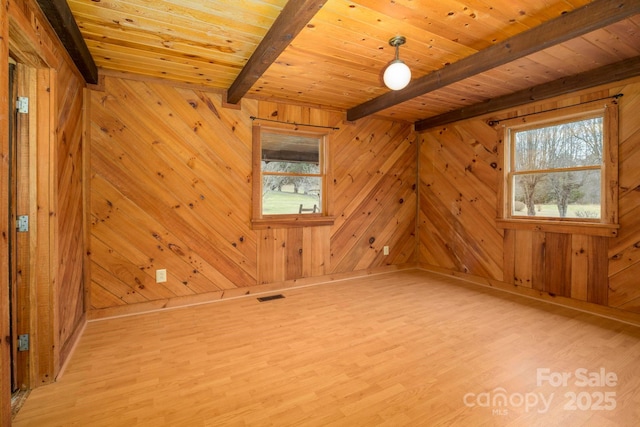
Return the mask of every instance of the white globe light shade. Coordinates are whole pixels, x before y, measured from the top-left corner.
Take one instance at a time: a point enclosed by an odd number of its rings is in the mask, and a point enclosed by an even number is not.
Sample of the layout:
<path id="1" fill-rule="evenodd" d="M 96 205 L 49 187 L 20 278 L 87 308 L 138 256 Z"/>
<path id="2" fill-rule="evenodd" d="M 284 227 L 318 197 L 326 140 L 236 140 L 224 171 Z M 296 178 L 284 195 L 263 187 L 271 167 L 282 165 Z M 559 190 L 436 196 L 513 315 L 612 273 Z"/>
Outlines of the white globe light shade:
<path id="1" fill-rule="evenodd" d="M 411 79 L 411 71 L 407 65 L 401 60 L 397 59 L 392 62 L 386 69 L 384 73 L 383 78 L 385 84 L 389 89 L 396 90 L 400 90 L 406 87 L 409 83 Z"/>

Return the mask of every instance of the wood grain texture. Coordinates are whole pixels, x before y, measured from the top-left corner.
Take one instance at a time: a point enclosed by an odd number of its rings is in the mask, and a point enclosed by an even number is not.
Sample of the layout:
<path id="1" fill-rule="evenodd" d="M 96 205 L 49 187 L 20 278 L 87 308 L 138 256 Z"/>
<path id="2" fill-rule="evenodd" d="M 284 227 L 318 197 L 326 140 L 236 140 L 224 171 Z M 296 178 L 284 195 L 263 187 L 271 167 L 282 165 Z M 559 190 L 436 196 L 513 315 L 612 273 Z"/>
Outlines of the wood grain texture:
<path id="1" fill-rule="evenodd" d="M 322 426 L 388 425 L 399 426 L 448 425 L 506 425 L 529 426 L 634 425 L 640 414 L 640 329 L 630 325 L 468 283 L 456 278 L 413 270 L 373 276 L 283 292 L 285 298 L 262 303 L 251 297 L 180 309 L 90 322 L 63 377 L 56 383 L 33 391 L 14 421 L 14 427 L 72 425 L 110 426 L 118 425 L 276 425 Z M 547 399 L 554 394 L 545 412 L 540 403 L 535 409 L 513 404 L 497 408 L 465 405 L 465 395 L 475 403 L 479 393 L 498 393 L 501 387 L 506 395 L 540 393 Z M 615 410 L 565 410 L 568 392 L 605 392 L 615 392 Z M 615 386 L 583 387 L 576 385 L 575 370 L 615 372 L 618 380 Z M 537 370 L 547 368 L 551 372 L 572 373 L 566 387 L 553 387 L 545 382 L 537 385 Z M 492 409 L 508 409 L 498 416 Z"/>
<path id="2" fill-rule="evenodd" d="M 544 289 L 542 289 L 553 295 L 570 296 L 570 288 L 572 272 L 571 265 L 571 235 L 562 233 L 546 233 L 545 240 Z"/>
<path id="3" fill-rule="evenodd" d="M 38 104 L 37 196 L 29 209 L 37 212 L 36 285 L 34 343 L 38 348 L 33 367 L 38 383 L 51 382 L 67 358 L 83 321 L 84 295 L 89 294 L 93 311 L 139 306 L 153 311 L 187 301 L 197 303 L 223 295 L 238 296 L 264 282 L 264 289 L 320 277 L 339 277 L 354 272 L 420 262 L 496 280 L 516 283 L 533 292 L 567 293 L 576 299 L 640 313 L 640 211 L 639 132 L 640 83 L 635 79 L 604 90 L 569 96 L 504 113 L 510 115 L 561 106 L 608 94 L 625 93 L 620 102 L 620 235 L 615 238 L 574 234 L 570 239 L 542 230 L 502 230 L 494 226 L 497 195 L 495 133 L 481 118 L 436 129 L 418 138 L 406 123 L 370 118 L 347 124 L 336 110 L 274 102 L 276 94 L 305 105 L 333 104 L 372 96 L 373 92 L 354 89 L 359 78 L 375 82 L 388 53 L 380 49 L 392 27 L 374 10 L 337 1 L 335 10 L 325 9 L 333 25 L 309 27 L 252 93 L 263 100 L 243 100 L 241 110 L 223 109 L 220 92 L 107 77 L 104 90 L 91 91 L 90 130 L 82 125 L 81 81 L 31 0 L 9 0 L 11 20 L 0 11 L 2 60 L 7 56 L 6 39 L 17 58 L 37 68 L 38 93 L 50 97 L 50 102 Z M 251 115 L 305 123 L 339 125 L 332 139 L 334 226 L 251 230 Z M 606 64 L 637 53 L 637 18 L 477 77 L 385 113 L 388 117 L 420 117 L 551 78 L 556 78 L 597 57 Z M 504 17 L 477 19 L 457 10 L 447 21 L 484 29 L 473 35 L 432 20 L 444 32 L 430 44 L 411 47 L 415 54 L 430 56 L 419 60 L 451 61 L 487 46 L 488 37 L 498 34 L 500 39 L 561 12 L 564 2 L 521 15 L 510 2 L 503 1 Z M 185 56 L 170 65 L 163 57 L 182 41 L 157 38 L 158 31 L 139 40 L 143 53 L 128 46 L 105 49 L 95 32 L 95 52 L 136 64 L 131 73 L 158 67 L 157 77 L 181 79 L 185 69 L 198 83 L 209 84 L 208 78 L 231 80 L 243 61 L 241 54 L 228 74 L 198 67 L 196 58 Z M 82 187 L 90 188 L 91 285 L 83 284 Z M 348 74 L 303 52 L 319 46 L 315 35 L 323 36 L 325 53 L 346 62 L 355 57 Z M 358 39 L 347 43 L 351 56 L 344 58 L 345 45 L 331 36 L 351 22 L 365 22 L 373 37 L 361 37 L 368 31 L 349 33 Z M 255 25 L 265 31 L 283 2 L 264 2 L 255 20 L 238 22 L 239 27 Z M 83 181 L 82 132 L 91 132 L 91 182 Z M 126 20 L 95 28 L 121 38 L 120 26 L 140 36 L 134 24 Z M 398 4 L 384 11 L 402 22 L 423 18 Z M 310 78 L 296 66 L 304 61 L 326 84 L 302 86 Z M 160 287 L 153 279 L 154 268 L 168 268 L 170 281 Z M 207 44 L 198 45 L 200 53 L 224 53 L 226 41 L 220 38 L 220 50 Z M 145 25 L 158 25 L 136 7 L 129 9 Z M 71 3 L 112 8 L 114 1 Z M 450 16 L 445 5 L 438 4 L 434 13 Z M 564 262 L 562 270 L 551 267 L 558 254 Z M 176 17 L 176 29 L 194 32 Z M 420 224 L 417 248 L 414 240 L 416 221 Z M 578 61 L 571 52 L 590 52 Z M 382 256 L 383 245 L 390 245 L 390 256 Z M 345 411 L 357 412 L 357 401 Z M 390 6 L 381 0 L 370 7 Z M 247 49 L 259 36 L 245 41 Z M 1 394 L 3 409 L 8 396 Z"/>
<path id="4" fill-rule="evenodd" d="M 10 141 L 9 136 L 9 114 L 10 110 L 9 93 L 9 16 L 7 8 L 1 7 L 0 13 L 0 127 L 3 131 L 0 135 L 0 182 L 9 183 L 9 162 L 8 162 Z M 10 297 L 9 288 L 9 252 L 8 241 L 10 220 L 9 211 L 9 185 L 1 185 L 0 190 L 0 205 L 2 209 L 0 217 L 0 267 L 0 336 L 10 336 L 10 312 L 8 302 Z M 0 359 L 4 362 L 0 366 L 0 424 L 9 425 L 11 418 L 11 368 L 9 363 L 3 361 L 11 360 L 11 346 L 4 341 L 0 346 Z"/>
<path id="5" fill-rule="evenodd" d="M 24 211 L 30 215 L 29 250 L 29 310 L 25 310 L 23 321 L 27 324 L 33 350 L 28 354 L 30 375 L 29 388 L 54 381 L 58 371 L 68 355 L 84 317 L 84 304 L 82 224 L 82 173 L 83 169 L 81 144 L 82 124 L 82 79 L 34 0 L 10 0 L 9 5 L 9 44 L 14 58 L 29 70 L 29 78 L 26 90 L 30 100 L 28 120 L 29 158 L 28 168 L 22 170 L 28 186 L 28 203 Z"/>
<path id="6" fill-rule="evenodd" d="M 15 145 L 11 161 L 15 170 L 11 182 L 11 190 L 15 192 L 13 200 L 16 215 L 26 215 L 30 218 L 34 218 L 37 211 L 35 184 L 37 154 L 38 154 L 36 126 L 37 122 L 35 114 L 15 114 Z M 12 306 L 14 327 L 14 337 L 23 334 L 30 334 L 34 324 L 33 320 L 39 313 L 34 303 L 35 297 L 35 278 L 37 261 L 35 255 L 38 242 L 36 233 L 15 232 L 12 236 L 13 241 L 12 256 L 15 266 L 12 272 L 14 278 L 12 282 L 14 297 Z M 34 382 L 33 357 L 27 352 L 18 352 L 14 346 L 14 356 L 16 365 L 15 372 L 16 376 L 14 388 L 30 388 Z M 36 71 L 23 64 L 17 64 L 16 69 L 16 78 L 15 82 L 17 89 L 14 95 L 34 99 Z"/>
<path id="7" fill-rule="evenodd" d="M 638 166 L 640 159 L 640 120 L 637 113 L 640 103 L 640 82 L 634 81 L 614 88 L 626 94 L 620 101 L 620 107 L 619 111 L 621 123 L 619 131 L 619 157 L 620 161 L 619 178 L 619 220 L 621 227 L 619 237 L 610 241 L 608 249 L 609 260 L 608 273 L 609 280 L 608 299 L 610 305 L 640 312 L 640 283 L 638 279 L 640 270 L 640 171 Z"/>
<path id="8" fill-rule="evenodd" d="M 21 61 L 36 67 L 49 67 L 57 69 L 60 61 L 64 61 L 66 56 L 62 47 L 58 44 L 58 40 L 50 26 L 34 0 L 10 0 L 9 39 L 11 54 Z"/>
<path id="9" fill-rule="evenodd" d="M 82 141 L 82 204 L 83 220 L 82 224 L 83 238 L 83 290 L 84 294 L 83 301 L 83 313 L 87 313 L 90 308 L 90 289 L 91 277 L 90 260 L 89 256 L 91 251 L 90 241 L 91 231 L 91 162 L 90 152 L 91 144 L 91 117 L 90 113 L 91 99 L 91 92 L 86 86 L 83 90 L 83 107 L 82 126 L 83 130 Z"/>
<path id="10" fill-rule="evenodd" d="M 389 91 L 378 97 L 347 110 L 347 118 L 353 121 L 423 95 L 494 69 L 522 58 L 584 35 L 638 14 L 640 10 L 640 6 L 633 3 L 621 3 L 609 0 L 595 0 L 585 6 L 560 15 L 555 18 L 458 60 L 444 69 L 434 71 L 418 78 L 414 78 L 405 89 L 398 91 Z M 418 130 L 425 130 L 419 124 Z"/>
<path id="11" fill-rule="evenodd" d="M 37 117 L 41 119 L 37 127 L 38 137 L 38 154 L 37 175 L 38 185 L 37 198 L 38 214 L 36 263 L 39 267 L 37 277 L 37 296 L 35 301 L 43 302 L 38 305 L 37 316 L 30 320 L 38 326 L 33 328 L 36 335 L 33 343 L 37 350 L 31 356 L 39 362 L 33 365 L 37 367 L 36 381 L 32 386 L 46 384 L 53 380 L 62 361 L 58 355 L 61 347 L 57 316 L 59 312 L 57 294 L 58 251 L 57 232 L 57 168 L 58 160 L 57 144 L 53 143 L 55 136 L 53 123 L 56 123 L 56 112 L 55 103 L 57 88 L 54 70 L 46 68 L 38 71 L 38 86 L 41 96 L 43 91 L 49 94 L 49 99 L 38 98 Z M 70 304 L 78 303 L 71 299 Z"/>
<path id="12" fill-rule="evenodd" d="M 590 256 L 589 249 L 590 238 L 588 236 L 573 234 L 571 236 L 572 240 L 571 244 L 572 252 L 572 256 L 571 293 L 570 293 L 573 298 L 584 301 L 587 301 L 588 297 L 588 285 L 590 276 L 589 271 L 589 262 Z"/>
<path id="13" fill-rule="evenodd" d="M 92 171 L 92 267 L 108 271 L 124 288 L 120 291 L 115 287 L 93 282 L 92 287 L 105 285 L 117 300 L 128 294 L 139 294 L 148 299 L 206 292 L 251 285 L 256 283 L 256 238 L 249 225 L 251 193 L 249 189 L 251 141 L 249 113 L 221 109 L 216 95 L 164 86 L 107 78 L 105 92 L 92 92 L 92 144 L 91 151 Z M 155 271 L 159 268 L 167 268 L 169 281 L 165 284 L 155 284 Z M 92 299 L 92 307 L 100 307 L 98 300 Z"/>
<path id="14" fill-rule="evenodd" d="M 215 82 L 216 86 L 228 88 L 267 32 L 287 2 L 283 0 L 251 0 L 243 3 L 227 1 L 219 2 L 198 1 L 187 4 L 170 1 L 157 2 L 152 4 L 140 1 L 127 2 L 105 1 L 93 4 L 82 1 L 70 1 L 69 5 L 98 67 L 178 80 L 204 83 Z"/>
<path id="15" fill-rule="evenodd" d="M 634 111 L 640 107 L 640 81 L 636 78 L 599 89 L 574 94 L 500 113 L 496 117 L 507 117 L 547 110 L 593 100 L 620 93 L 625 95 L 619 99 L 619 174 L 607 176 L 607 183 L 620 182 L 615 192 L 619 205 L 620 226 L 617 237 L 602 235 L 589 235 L 589 229 L 563 229 L 559 231 L 547 230 L 544 226 L 503 230 L 496 226 L 496 211 L 501 198 L 497 184 L 501 178 L 497 152 L 498 138 L 487 125 L 487 117 L 462 121 L 421 133 L 420 164 L 419 263 L 465 273 L 555 295 L 638 312 L 640 308 L 640 282 L 636 279 L 640 266 L 640 223 L 639 200 L 640 175 L 636 166 L 640 160 L 639 121 Z M 472 205 L 478 207 L 465 219 L 465 203 Z M 481 150 L 472 150 L 471 142 L 476 143 Z"/>
<path id="16" fill-rule="evenodd" d="M 640 55 L 632 58 L 603 66 L 602 67 L 531 87 L 505 95 L 487 100 L 471 106 L 467 106 L 416 122 L 415 127 L 418 132 L 422 130 L 431 128 L 477 116 L 511 108 L 524 104 L 545 99 L 556 97 L 562 94 L 566 94 L 634 77 L 640 73 Z"/>
<path id="17" fill-rule="evenodd" d="M 236 105 L 262 75 L 289 45 L 299 32 L 307 25 L 309 21 L 318 11 L 327 0 L 305 0 L 294 2 L 287 2 L 244 66 L 239 74 L 227 91 L 227 101 Z"/>
<path id="18" fill-rule="evenodd" d="M 503 232 L 495 227 L 497 195 L 497 172 L 491 165 L 497 162 L 495 132 L 482 121 L 477 121 L 463 126 L 451 126 L 420 134 L 420 201 L 419 242 L 420 262 L 447 267 L 454 266 L 461 271 L 502 280 Z M 514 248 L 516 259 L 520 257 L 518 250 L 527 248 L 516 243 Z M 530 278 L 516 272 L 520 281 L 530 281 Z"/>
<path id="19" fill-rule="evenodd" d="M 223 108 L 220 94 L 157 83 L 106 77 L 104 91 L 94 90 L 91 95 L 91 218 L 91 306 L 93 310 L 214 293 L 291 280 L 415 263 L 416 145 L 411 126 L 386 120 L 369 119 L 354 123 L 343 122 L 340 112 L 263 101 L 243 102 L 241 110 Z M 331 215 L 336 217 L 334 226 L 251 228 L 252 203 L 252 125 L 251 116 L 282 122 L 340 127 L 329 134 Z M 166 268 L 169 277 L 167 283 L 155 284 L 155 269 Z M 382 247 L 390 246 L 390 254 L 384 257 Z"/>
<path id="20" fill-rule="evenodd" d="M 60 369 L 61 365 L 69 354 L 70 348 L 74 341 L 70 339 L 81 325 L 84 314 L 84 283 L 83 278 L 84 252 L 83 223 L 85 216 L 83 210 L 83 172 L 84 168 L 82 144 L 83 132 L 83 80 L 64 62 L 64 66 L 57 70 L 55 75 L 56 95 L 55 113 L 56 133 L 56 167 L 55 176 L 57 180 L 56 221 L 57 259 L 53 260 L 57 263 L 55 279 L 57 304 L 57 331 L 60 350 L 60 361 L 56 369 Z"/>
<path id="21" fill-rule="evenodd" d="M 590 261 L 588 271 L 587 300 L 598 304 L 614 306 L 609 303 L 609 288 L 602 285 L 608 281 L 608 263 L 602 262 L 607 253 L 610 243 L 609 239 L 596 236 L 589 236 L 588 258 Z"/>
<path id="22" fill-rule="evenodd" d="M 98 70 L 89 51 L 66 1 L 62 0 L 38 0 L 38 5 L 45 15 L 64 47 L 71 57 L 75 65 L 81 73 L 84 79 L 87 83 L 94 84 L 98 83 Z"/>
<path id="23" fill-rule="evenodd" d="M 399 56 L 411 68 L 414 81 L 438 72 L 447 78 L 447 68 L 485 49 L 497 50 L 506 40 L 593 2 L 588 0 L 534 2 L 522 0 L 489 4 L 478 0 L 405 1 L 373 0 L 327 0 L 321 9 L 296 36 L 286 41 L 288 45 L 273 63 L 271 52 L 265 52 L 270 65 L 264 74 L 252 73 L 250 81 L 258 77 L 246 97 L 348 110 L 389 92 L 382 82 L 382 71 L 394 57 L 394 50 L 387 42 L 398 33 L 408 38 Z M 287 4 L 284 0 L 247 0 L 240 2 L 228 0 L 192 0 L 187 3 L 173 0 L 107 0 L 97 1 L 69 0 L 68 4 L 96 63 L 101 70 L 138 75 L 192 85 L 204 86 L 220 93 L 229 90 Z M 431 93 L 414 98 L 377 113 L 395 120 L 413 122 L 569 76 L 640 55 L 639 19 L 634 16 L 580 36 L 495 68 L 490 69 Z M 581 22 L 576 21 L 578 27 L 589 28 L 604 13 L 600 12 Z M 608 2 L 614 10 L 632 8 L 636 3 Z M 499 56 L 487 51 L 484 63 L 493 62 Z M 521 43 L 510 48 L 523 52 Z M 532 44 L 539 44 L 543 41 L 536 37 Z"/>
<path id="24" fill-rule="evenodd" d="M 384 265 L 415 262 L 414 249 L 402 246 L 407 242 L 414 242 L 417 195 L 416 188 L 416 150 L 415 135 L 409 125 L 382 120 L 369 120 L 350 125 L 344 124 L 331 138 L 333 177 L 333 207 L 336 220 L 331 230 L 331 253 L 330 272 L 335 273 L 366 269 Z M 386 245 L 390 247 L 390 254 L 384 257 L 382 248 Z"/>

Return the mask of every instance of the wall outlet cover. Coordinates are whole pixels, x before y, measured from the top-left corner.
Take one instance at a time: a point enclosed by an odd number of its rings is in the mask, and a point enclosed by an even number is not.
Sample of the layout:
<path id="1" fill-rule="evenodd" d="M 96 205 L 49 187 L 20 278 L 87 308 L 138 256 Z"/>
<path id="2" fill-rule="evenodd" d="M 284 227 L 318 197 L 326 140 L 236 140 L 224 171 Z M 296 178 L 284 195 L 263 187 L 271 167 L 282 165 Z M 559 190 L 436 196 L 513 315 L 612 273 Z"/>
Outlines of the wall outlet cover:
<path id="1" fill-rule="evenodd" d="M 157 270 L 156 271 L 156 283 L 163 283 L 167 281 L 167 274 L 166 269 L 159 269 Z"/>

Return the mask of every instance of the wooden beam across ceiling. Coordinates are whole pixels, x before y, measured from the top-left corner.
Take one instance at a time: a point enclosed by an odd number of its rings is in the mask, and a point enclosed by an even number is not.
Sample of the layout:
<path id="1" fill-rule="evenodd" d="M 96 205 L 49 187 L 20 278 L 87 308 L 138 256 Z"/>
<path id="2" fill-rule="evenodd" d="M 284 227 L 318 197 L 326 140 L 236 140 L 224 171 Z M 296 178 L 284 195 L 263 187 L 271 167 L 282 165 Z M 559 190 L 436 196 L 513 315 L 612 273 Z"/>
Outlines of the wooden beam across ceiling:
<path id="1" fill-rule="evenodd" d="M 83 38 L 66 0 L 37 0 L 38 4 L 56 33 L 58 37 L 67 51 L 86 82 L 92 84 L 98 84 L 98 72 L 97 67 L 93 59 Z"/>
<path id="2" fill-rule="evenodd" d="M 543 100 L 593 87 L 634 77 L 640 75 L 640 57 L 634 57 L 578 74 L 542 84 L 483 102 L 459 109 L 426 119 L 415 122 L 415 131 L 420 132 L 450 123 L 518 106 L 529 103 Z"/>
<path id="3" fill-rule="evenodd" d="M 595 0 L 588 4 L 507 39 L 497 44 L 471 55 L 441 69 L 414 80 L 405 89 L 398 91 L 391 91 L 350 109 L 347 112 L 347 119 L 353 121 L 473 76 L 596 30 L 640 13 L 640 0 Z"/>
<path id="4" fill-rule="evenodd" d="M 296 36 L 309 22 L 326 2 L 326 0 L 289 0 L 267 33 L 227 92 L 227 102 L 231 104 L 237 104 L 241 99 L 291 42 Z"/>

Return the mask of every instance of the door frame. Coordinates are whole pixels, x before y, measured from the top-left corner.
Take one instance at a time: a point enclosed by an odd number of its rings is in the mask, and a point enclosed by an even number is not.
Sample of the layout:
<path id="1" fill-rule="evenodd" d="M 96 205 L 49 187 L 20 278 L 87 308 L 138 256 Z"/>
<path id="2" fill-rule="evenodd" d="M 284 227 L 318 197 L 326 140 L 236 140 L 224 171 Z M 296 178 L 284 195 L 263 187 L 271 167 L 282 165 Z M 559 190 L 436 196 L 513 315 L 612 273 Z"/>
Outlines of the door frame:
<path id="1" fill-rule="evenodd" d="M 10 116 L 13 123 L 10 145 L 10 155 L 9 204 L 10 211 L 9 234 L 10 238 L 9 253 L 10 264 L 9 277 L 10 295 L 12 363 L 12 392 L 35 388 L 34 369 L 37 354 L 35 345 L 38 337 L 33 328 L 36 319 L 31 318 L 36 309 L 36 284 L 34 279 L 37 272 L 34 253 L 37 243 L 37 204 L 33 198 L 37 191 L 36 171 L 37 139 L 35 138 L 37 97 L 35 87 L 36 70 L 18 61 L 14 69 L 10 107 Z M 19 113 L 16 108 L 17 97 L 23 97 L 29 100 L 30 105 L 27 113 Z M 20 216 L 27 216 L 29 224 L 28 231 L 17 232 L 15 220 Z M 27 335 L 29 339 L 29 350 L 18 351 L 18 339 L 19 335 Z"/>
<path id="2" fill-rule="evenodd" d="M 8 150 L 8 181 L 6 182 L 8 198 L 8 219 L 9 223 L 7 243 L 8 247 L 8 278 L 9 306 L 10 350 L 11 393 L 14 393 L 19 387 L 18 347 L 17 342 L 18 331 L 17 322 L 18 303 L 16 278 L 18 269 L 17 264 L 16 248 L 17 234 L 16 228 L 12 226 L 17 218 L 16 194 L 17 156 L 17 130 L 16 106 L 17 90 L 17 62 L 10 57 L 9 61 L 8 122 L 9 135 Z"/>
<path id="3" fill-rule="evenodd" d="M 9 29 L 9 12 L 3 6 L 0 10 L 0 138 L 0 158 L 8 158 L 9 144 L 8 119 L 9 111 Z M 10 336 L 9 313 L 8 303 L 9 299 L 8 256 L 8 245 L 5 237 L 0 245 L 0 338 Z M 9 363 L 4 362 L 0 364 L 0 425 L 10 425 L 11 415 L 11 372 Z M 7 235 L 9 230 L 8 185 L 9 173 L 8 162 L 0 160 L 0 235 Z M 0 348 L 0 360 L 5 361 L 10 360 L 11 348 L 10 343 L 3 339 Z"/>
<path id="4" fill-rule="evenodd" d="M 8 58 L 13 57 L 22 71 L 19 87 L 20 95 L 29 97 L 29 114 L 19 119 L 25 129 L 22 156 L 24 167 L 19 167 L 25 185 L 23 203 L 19 213 L 29 215 L 29 232 L 24 234 L 25 241 L 19 245 L 25 252 L 20 268 L 22 276 L 21 298 L 22 309 L 17 312 L 18 333 L 29 333 L 29 351 L 18 356 L 23 388 L 30 389 L 54 382 L 60 370 L 57 330 L 57 244 L 57 153 L 55 124 L 57 113 L 56 70 L 60 60 L 45 41 L 46 35 L 33 30 L 33 26 L 42 24 L 28 18 L 25 11 L 11 3 L 9 9 L 0 8 L 0 62 L 0 82 L 3 86 L 0 90 L 0 110 L 0 121 L 2 132 L 0 139 L 0 206 L 0 237 L 16 225 L 9 223 L 8 186 L 9 170 L 7 161 L 9 142 L 7 127 L 1 115 L 9 114 L 8 87 Z M 3 340 L 0 370 L 0 425 L 11 418 L 11 340 Z M 9 299 L 8 254 L 9 249 L 6 237 L 0 247 L 0 295 L 2 303 L 0 310 L 0 326 L 4 337 L 10 335 L 8 304 Z"/>
<path id="5" fill-rule="evenodd" d="M 10 228 L 8 202 L 8 164 L 7 160 L 9 143 L 7 117 L 9 113 L 8 90 L 8 56 L 28 67 L 30 100 L 29 129 L 29 211 L 30 221 L 29 244 L 29 308 L 28 329 L 30 336 L 29 367 L 29 387 L 33 388 L 53 382 L 61 371 L 60 319 L 63 313 L 58 300 L 58 289 L 62 279 L 60 275 L 58 203 L 58 144 L 64 141 L 64 135 L 57 135 L 57 124 L 66 112 L 57 110 L 65 97 L 65 80 L 59 81 L 58 70 L 66 72 L 68 67 L 81 79 L 81 75 L 64 49 L 36 0 L 8 0 L 0 9 L 0 344 L 0 425 L 10 425 L 11 415 L 10 340 L 6 338 L 10 335 L 8 305 L 8 254 L 7 235 Z M 83 187 L 89 183 L 87 168 L 83 166 Z M 85 123 L 82 144 L 87 143 L 88 127 Z M 85 278 L 89 269 L 83 265 Z"/>

